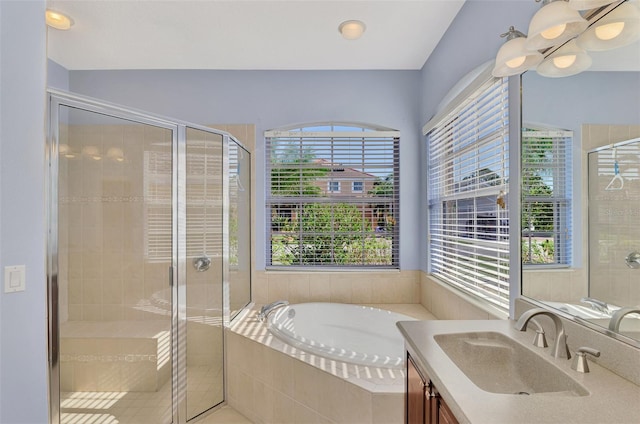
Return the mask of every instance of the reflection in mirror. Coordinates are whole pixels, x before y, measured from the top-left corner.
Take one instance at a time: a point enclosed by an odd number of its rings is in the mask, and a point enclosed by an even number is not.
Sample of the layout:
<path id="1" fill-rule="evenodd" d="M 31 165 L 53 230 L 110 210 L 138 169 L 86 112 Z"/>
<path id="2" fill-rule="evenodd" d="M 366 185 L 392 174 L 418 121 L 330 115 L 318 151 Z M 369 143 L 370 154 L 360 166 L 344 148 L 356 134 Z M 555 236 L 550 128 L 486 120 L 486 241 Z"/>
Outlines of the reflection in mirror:
<path id="1" fill-rule="evenodd" d="M 561 310 L 587 325 L 608 335 L 611 316 L 617 307 L 640 306 L 640 269 L 629 268 L 625 262 L 626 257 L 634 265 L 632 252 L 640 250 L 639 216 L 640 182 L 631 182 L 631 175 L 640 171 L 640 151 L 628 152 L 631 146 L 617 148 L 619 181 L 616 175 L 612 144 L 640 137 L 640 61 L 640 44 L 636 43 L 618 52 L 590 52 L 595 60 L 590 71 L 565 78 L 545 78 L 532 71 L 522 75 L 522 189 L 522 295 Z M 639 315 L 629 314 L 624 317 L 615 337 L 640 347 L 640 339 L 637 330 L 629 327 L 637 323 L 640 331 Z M 603 164 L 588 166 L 588 153 L 604 146 L 594 156 L 602 155 Z M 610 182 L 611 186 L 622 190 L 605 191 Z M 589 194 L 596 186 L 600 191 Z M 596 174 L 589 178 L 589 169 Z M 618 236 L 611 234 L 615 228 Z"/>
<path id="2" fill-rule="evenodd" d="M 229 144 L 229 221 L 228 225 L 229 249 L 229 305 L 231 318 L 237 315 L 251 300 L 251 278 L 250 274 L 251 266 L 250 200 L 251 180 L 250 173 L 251 165 L 250 153 L 239 144 L 232 140 Z"/>
<path id="3" fill-rule="evenodd" d="M 640 138 L 593 150 L 588 156 L 589 272 L 589 296 L 596 299 L 605 299 L 600 306 L 605 314 L 613 314 L 621 307 L 638 307 L 640 303 L 640 229 L 637 222 L 640 217 Z M 624 335 L 640 340 L 640 314 L 630 313 L 623 318 L 617 327 L 618 331 Z M 608 327 L 611 322 L 610 317 L 588 319 Z"/>

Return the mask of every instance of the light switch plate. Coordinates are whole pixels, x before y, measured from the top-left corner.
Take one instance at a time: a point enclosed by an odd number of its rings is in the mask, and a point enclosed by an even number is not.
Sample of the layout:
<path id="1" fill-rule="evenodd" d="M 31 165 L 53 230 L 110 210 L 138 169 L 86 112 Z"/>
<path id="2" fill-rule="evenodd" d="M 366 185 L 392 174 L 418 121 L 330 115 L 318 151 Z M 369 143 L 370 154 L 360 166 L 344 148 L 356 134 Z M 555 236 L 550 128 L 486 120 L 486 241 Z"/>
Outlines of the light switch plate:
<path id="1" fill-rule="evenodd" d="M 25 265 L 20 265 L 16 266 L 5 266 L 4 279 L 4 289 L 5 293 L 10 293 L 22 291 L 26 290 L 25 279 Z"/>

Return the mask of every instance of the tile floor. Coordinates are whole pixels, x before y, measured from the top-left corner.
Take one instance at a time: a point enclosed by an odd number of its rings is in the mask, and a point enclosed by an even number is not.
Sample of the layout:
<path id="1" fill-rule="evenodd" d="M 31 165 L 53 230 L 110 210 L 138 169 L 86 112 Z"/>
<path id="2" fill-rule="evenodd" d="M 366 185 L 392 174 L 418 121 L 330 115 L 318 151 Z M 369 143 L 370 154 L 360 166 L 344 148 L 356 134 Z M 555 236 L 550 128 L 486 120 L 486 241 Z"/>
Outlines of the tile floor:
<path id="1" fill-rule="evenodd" d="M 171 387 L 168 381 L 161 389 L 155 392 L 61 392 L 61 424 L 158 424 L 171 422 Z M 223 399 L 221 384 L 216 384 L 218 377 L 222 370 L 218 368 L 204 366 L 188 367 L 187 371 L 189 378 L 187 397 L 188 416 L 193 416 L 205 410 L 212 403 L 212 399 Z M 223 407 L 194 421 L 200 424 L 251 424 L 249 420 L 230 407 Z"/>
<path id="2" fill-rule="evenodd" d="M 252 422 L 229 406 L 223 406 L 222 408 L 214 412 L 198 421 L 196 422 L 199 424 L 252 424 Z"/>

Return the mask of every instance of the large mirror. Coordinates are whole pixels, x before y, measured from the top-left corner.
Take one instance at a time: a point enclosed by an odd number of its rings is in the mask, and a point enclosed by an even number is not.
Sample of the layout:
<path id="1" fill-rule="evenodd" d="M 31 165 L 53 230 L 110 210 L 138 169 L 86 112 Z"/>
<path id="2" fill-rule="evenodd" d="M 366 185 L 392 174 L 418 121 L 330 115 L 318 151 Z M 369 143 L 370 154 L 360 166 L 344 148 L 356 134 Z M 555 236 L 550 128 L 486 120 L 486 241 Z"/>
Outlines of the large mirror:
<path id="1" fill-rule="evenodd" d="M 619 324 L 611 325 L 622 312 L 616 313 L 620 308 L 631 307 L 640 308 L 640 261 L 633 253 L 640 251 L 640 98 L 640 43 L 605 52 L 588 52 L 594 63 L 588 71 L 564 78 L 546 78 L 531 70 L 522 75 L 522 292 L 524 296 L 571 315 L 579 322 L 640 347 L 640 314 L 627 314 Z"/>

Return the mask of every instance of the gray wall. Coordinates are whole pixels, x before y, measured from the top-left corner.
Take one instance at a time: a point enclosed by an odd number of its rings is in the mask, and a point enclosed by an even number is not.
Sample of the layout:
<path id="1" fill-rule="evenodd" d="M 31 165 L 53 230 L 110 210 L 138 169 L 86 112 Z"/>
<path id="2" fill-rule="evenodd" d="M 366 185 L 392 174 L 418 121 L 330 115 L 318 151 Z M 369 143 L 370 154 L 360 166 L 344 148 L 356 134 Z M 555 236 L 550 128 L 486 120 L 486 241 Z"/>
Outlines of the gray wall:
<path id="1" fill-rule="evenodd" d="M 60 65 L 56 62 L 49 59 L 47 62 L 47 86 L 50 88 L 54 88 L 60 90 L 69 91 L 69 74 L 68 70 Z"/>
<path id="2" fill-rule="evenodd" d="M 523 1 L 503 0 L 499 1 L 475 0 L 467 0 L 434 51 L 430 56 L 422 69 L 421 100 L 421 119 L 423 125 L 433 116 L 440 101 L 461 78 L 478 66 L 495 58 L 496 53 L 505 40 L 499 37 L 512 25 L 523 33 L 527 32 L 530 19 L 541 6 L 534 1 Z"/>
<path id="3" fill-rule="evenodd" d="M 4 275 L 4 266 L 26 264 L 26 291 L 7 294 L 0 288 L 0 423 L 46 423 L 48 419 L 47 392 L 47 354 L 45 248 L 45 148 L 46 28 L 44 22 L 45 0 L 19 1 L 1 0 L 0 5 L 0 26 L 2 33 L 0 40 L 0 179 L 0 269 Z"/>
<path id="4" fill-rule="evenodd" d="M 419 227 L 421 218 L 418 185 L 420 175 L 419 148 L 419 99 L 420 71 L 187 71 L 157 70 L 153 71 L 70 71 L 70 88 L 73 92 L 167 116 L 202 124 L 221 123 L 252 123 L 256 125 L 256 151 L 254 156 L 257 178 L 256 205 L 264 205 L 264 157 L 263 134 L 265 130 L 301 123 L 332 121 L 370 123 L 401 130 L 401 218 L 401 267 L 408 270 L 421 268 L 419 249 L 421 241 L 415 229 Z M 256 245 L 254 249 L 257 270 L 264 269 L 265 261 L 264 247 L 265 209 L 259 207 L 256 213 Z"/>
<path id="5" fill-rule="evenodd" d="M 582 124 L 640 124 L 640 72 L 586 72 L 566 78 L 544 78 L 533 72 L 527 72 L 523 77 L 522 103 L 523 121 L 550 125 L 559 128 L 576 131 L 576 139 L 580 140 L 580 128 Z"/>

